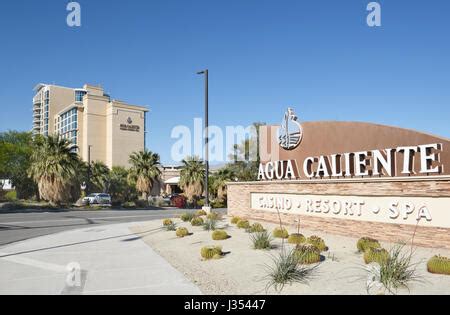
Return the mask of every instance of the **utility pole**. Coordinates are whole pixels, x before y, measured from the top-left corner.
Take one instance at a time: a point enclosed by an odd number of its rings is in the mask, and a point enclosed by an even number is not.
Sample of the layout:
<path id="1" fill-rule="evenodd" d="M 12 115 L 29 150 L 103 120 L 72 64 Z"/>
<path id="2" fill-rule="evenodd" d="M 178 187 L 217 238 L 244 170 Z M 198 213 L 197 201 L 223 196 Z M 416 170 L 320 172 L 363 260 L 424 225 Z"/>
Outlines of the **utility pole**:
<path id="1" fill-rule="evenodd" d="M 87 178 L 87 182 L 86 195 L 88 195 L 90 194 L 91 182 L 90 178 L 91 176 L 91 149 L 92 145 L 88 145 L 88 165 Z"/>

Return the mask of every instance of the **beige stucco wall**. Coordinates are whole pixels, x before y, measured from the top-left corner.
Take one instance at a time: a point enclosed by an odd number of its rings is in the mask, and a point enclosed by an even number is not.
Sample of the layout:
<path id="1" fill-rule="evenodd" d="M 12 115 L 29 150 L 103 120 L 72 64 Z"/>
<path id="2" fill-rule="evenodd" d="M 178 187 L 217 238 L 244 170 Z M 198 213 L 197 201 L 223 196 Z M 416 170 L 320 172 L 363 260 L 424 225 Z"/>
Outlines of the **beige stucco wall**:
<path id="1" fill-rule="evenodd" d="M 140 151 L 144 149 L 145 141 L 145 112 L 141 109 L 135 109 L 122 103 L 112 101 L 108 106 L 107 115 L 107 160 L 106 158 L 107 164 L 110 167 L 118 165 L 123 166 L 129 166 L 129 156 L 134 152 Z M 121 124 L 137 126 L 139 126 L 139 131 L 121 130 Z M 132 120 L 131 125 L 127 122 L 129 118 Z"/>
<path id="2" fill-rule="evenodd" d="M 67 88 L 56 86 L 49 86 L 50 95 L 49 106 L 49 129 L 48 131 L 50 135 L 56 132 L 55 127 L 55 116 L 61 111 L 75 102 L 75 94 L 74 90 Z M 41 105 L 44 107 L 44 103 Z"/>
<path id="3" fill-rule="evenodd" d="M 92 95 L 88 95 L 84 97 L 83 127 L 84 131 L 81 145 L 83 146 L 83 160 L 88 161 L 88 146 L 91 146 L 91 161 L 101 161 L 106 162 L 106 140 L 107 128 L 106 123 L 107 111 L 106 113 L 108 99 L 105 97 Z"/>

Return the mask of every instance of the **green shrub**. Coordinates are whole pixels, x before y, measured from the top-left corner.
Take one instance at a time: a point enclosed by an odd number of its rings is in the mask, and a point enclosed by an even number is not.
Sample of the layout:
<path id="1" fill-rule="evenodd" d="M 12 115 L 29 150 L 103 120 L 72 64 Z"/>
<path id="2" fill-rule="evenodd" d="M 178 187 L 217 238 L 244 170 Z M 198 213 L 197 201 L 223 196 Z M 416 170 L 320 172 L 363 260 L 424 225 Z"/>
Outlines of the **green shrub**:
<path id="1" fill-rule="evenodd" d="M 185 212 L 187 213 L 183 213 L 180 217 L 180 219 L 184 222 L 189 222 L 194 218 L 197 216 L 193 213 L 191 212 Z"/>
<path id="2" fill-rule="evenodd" d="M 204 207 L 205 205 L 205 199 L 202 199 L 197 201 L 197 206 L 200 207 Z"/>
<path id="3" fill-rule="evenodd" d="M 250 236 L 250 238 L 253 244 L 253 248 L 259 250 L 271 249 L 272 247 L 272 243 L 273 239 L 271 235 L 265 230 L 263 230 L 265 231 L 252 233 Z"/>
<path id="4" fill-rule="evenodd" d="M 148 201 L 146 200 L 136 200 L 135 203 L 137 208 L 147 208 L 149 205 Z"/>
<path id="5" fill-rule="evenodd" d="M 265 231 L 264 227 L 259 223 L 255 223 L 251 225 L 247 230 L 248 233 L 252 233 L 261 232 Z"/>
<path id="6" fill-rule="evenodd" d="M 376 262 L 379 264 L 383 263 L 381 262 L 386 262 L 389 257 L 389 255 L 388 251 L 382 248 L 371 248 L 369 247 L 364 253 L 364 260 L 366 264 L 368 264 L 372 262 Z"/>
<path id="7" fill-rule="evenodd" d="M 222 218 L 221 214 L 216 212 L 211 212 L 211 213 L 207 215 L 207 219 L 217 220 L 221 220 Z"/>
<path id="8" fill-rule="evenodd" d="M 126 202 L 122 204 L 122 207 L 126 209 L 131 209 L 136 208 L 136 204 L 133 202 Z"/>
<path id="9" fill-rule="evenodd" d="M 4 197 L 5 200 L 10 202 L 17 201 L 17 192 L 14 190 L 6 192 L 5 196 Z"/>
<path id="10" fill-rule="evenodd" d="M 238 220 L 237 227 L 240 229 L 248 229 L 250 226 L 250 224 L 248 220 L 240 220 L 239 222 Z"/>
<path id="11" fill-rule="evenodd" d="M 239 217 L 232 217 L 231 222 L 231 224 L 236 224 L 242 219 Z"/>
<path id="12" fill-rule="evenodd" d="M 212 208 L 217 209 L 222 209 L 227 207 L 225 206 L 227 206 L 225 202 L 217 200 L 218 201 L 213 201 L 211 204 Z"/>
<path id="13" fill-rule="evenodd" d="M 307 245 L 301 245 L 297 246 L 295 250 L 295 254 L 300 264 L 314 264 L 320 262 L 321 258 L 320 254 L 320 250 L 316 247 L 313 245 L 309 244 Z"/>
<path id="14" fill-rule="evenodd" d="M 212 231 L 216 230 L 217 225 L 217 221 L 212 219 L 208 219 L 204 222 L 203 227 L 205 231 Z"/>
<path id="15" fill-rule="evenodd" d="M 368 237 L 364 237 L 360 239 L 359 239 L 357 243 L 357 248 L 359 252 L 363 253 L 369 248 L 381 248 L 381 246 L 378 240 Z"/>
<path id="16" fill-rule="evenodd" d="M 190 234 L 187 228 L 181 227 L 176 230 L 176 236 L 180 238 L 182 238 L 188 236 Z"/>
<path id="17" fill-rule="evenodd" d="M 207 246 L 202 248 L 201 249 L 201 257 L 207 260 L 220 258 L 221 257 L 223 256 L 222 247 L 218 246 Z"/>
<path id="18" fill-rule="evenodd" d="M 304 266 L 300 264 L 296 255 L 295 250 L 285 251 L 287 250 L 283 249 L 278 256 L 274 256 L 273 261 L 273 265 L 267 265 L 267 274 L 268 282 L 266 286 L 266 293 L 272 286 L 277 291 L 282 291 L 282 290 L 286 284 L 291 284 L 295 282 L 307 284 L 309 280 L 314 269 L 314 267 Z"/>
<path id="19" fill-rule="evenodd" d="M 206 211 L 202 210 L 198 210 L 196 213 L 196 216 L 206 216 L 207 215 Z"/>
<path id="20" fill-rule="evenodd" d="M 229 237 L 226 231 L 222 230 L 217 230 L 212 233 L 212 239 L 215 240 L 225 240 L 229 238 Z"/>
<path id="21" fill-rule="evenodd" d="M 276 238 L 287 239 L 289 237 L 289 233 L 288 232 L 284 227 L 282 228 L 276 227 L 273 232 L 273 236 Z"/>
<path id="22" fill-rule="evenodd" d="M 323 239 L 317 236 L 312 236 L 308 238 L 307 238 L 306 242 L 316 247 L 321 251 L 319 252 L 324 252 L 328 251 L 328 248 L 325 243 Z"/>
<path id="23" fill-rule="evenodd" d="M 173 221 L 170 219 L 164 219 L 163 222 L 163 226 L 165 226 L 165 227 L 173 224 Z"/>
<path id="24" fill-rule="evenodd" d="M 204 220 L 200 217 L 194 217 L 191 221 L 191 225 L 194 226 L 202 226 L 204 224 Z"/>
<path id="25" fill-rule="evenodd" d="M 288 243 L 298 245 L 304 243 L 306 240 L 305 236 L 301 234 L 297 233 L 296 233 L 289 235 L 288 239 Z"/>
<path id="26" fill-rule="evenodd" d="M 450 275 L 450 260 L 449 258 L 438 255 L 433 257 L 429 260 L 427 264 L 427 268 L 428 272 L 435 274 L 437 274 Z"/>

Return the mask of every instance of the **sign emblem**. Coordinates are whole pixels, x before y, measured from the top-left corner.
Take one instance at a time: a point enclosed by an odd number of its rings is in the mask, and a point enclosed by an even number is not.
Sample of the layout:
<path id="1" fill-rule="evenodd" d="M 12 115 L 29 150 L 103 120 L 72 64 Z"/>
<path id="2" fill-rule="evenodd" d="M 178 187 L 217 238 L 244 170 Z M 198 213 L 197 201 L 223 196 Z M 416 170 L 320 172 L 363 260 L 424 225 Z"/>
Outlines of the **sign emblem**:
<path id="1" fill-rule="evenodd" d="M 298 121 L 298 118 L 292 108 L 288 108 L 287 112 L 285 113 L 284 118 L 278 131 L 278 140 L 279 144 L 283 149 L 288 150 L 292 150 L 298 147 L 302 140 L 303 136 L 303 130 L 301 125 Z"/>
<path id="2" fill-rule="evenodd" d="M 131 117 L 128 117 L 127 122 L 128 124 L 132 124 L 133 121 L 132 121 Z"/>

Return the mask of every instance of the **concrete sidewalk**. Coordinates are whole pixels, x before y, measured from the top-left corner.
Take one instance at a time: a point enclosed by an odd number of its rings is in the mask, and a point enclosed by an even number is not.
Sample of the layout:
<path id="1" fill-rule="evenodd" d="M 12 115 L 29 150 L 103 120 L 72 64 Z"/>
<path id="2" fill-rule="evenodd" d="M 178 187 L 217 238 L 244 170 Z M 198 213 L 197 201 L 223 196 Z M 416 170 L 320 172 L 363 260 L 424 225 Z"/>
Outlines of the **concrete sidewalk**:
<path id="1" fill-rule="evenodd" d="M 201 294 L 199 289 L 144 243 L 139 236 L 131 233 L 128 228 L 138 223 L 125 223 L 77 230 L 40 237 L 0 248 L 0 294 L 41 294 L 48 295 L 71 294 L 154 294 L 197 295 Z M 157 233 L 157 231 L 148 231 L 148 233 Z"/>

